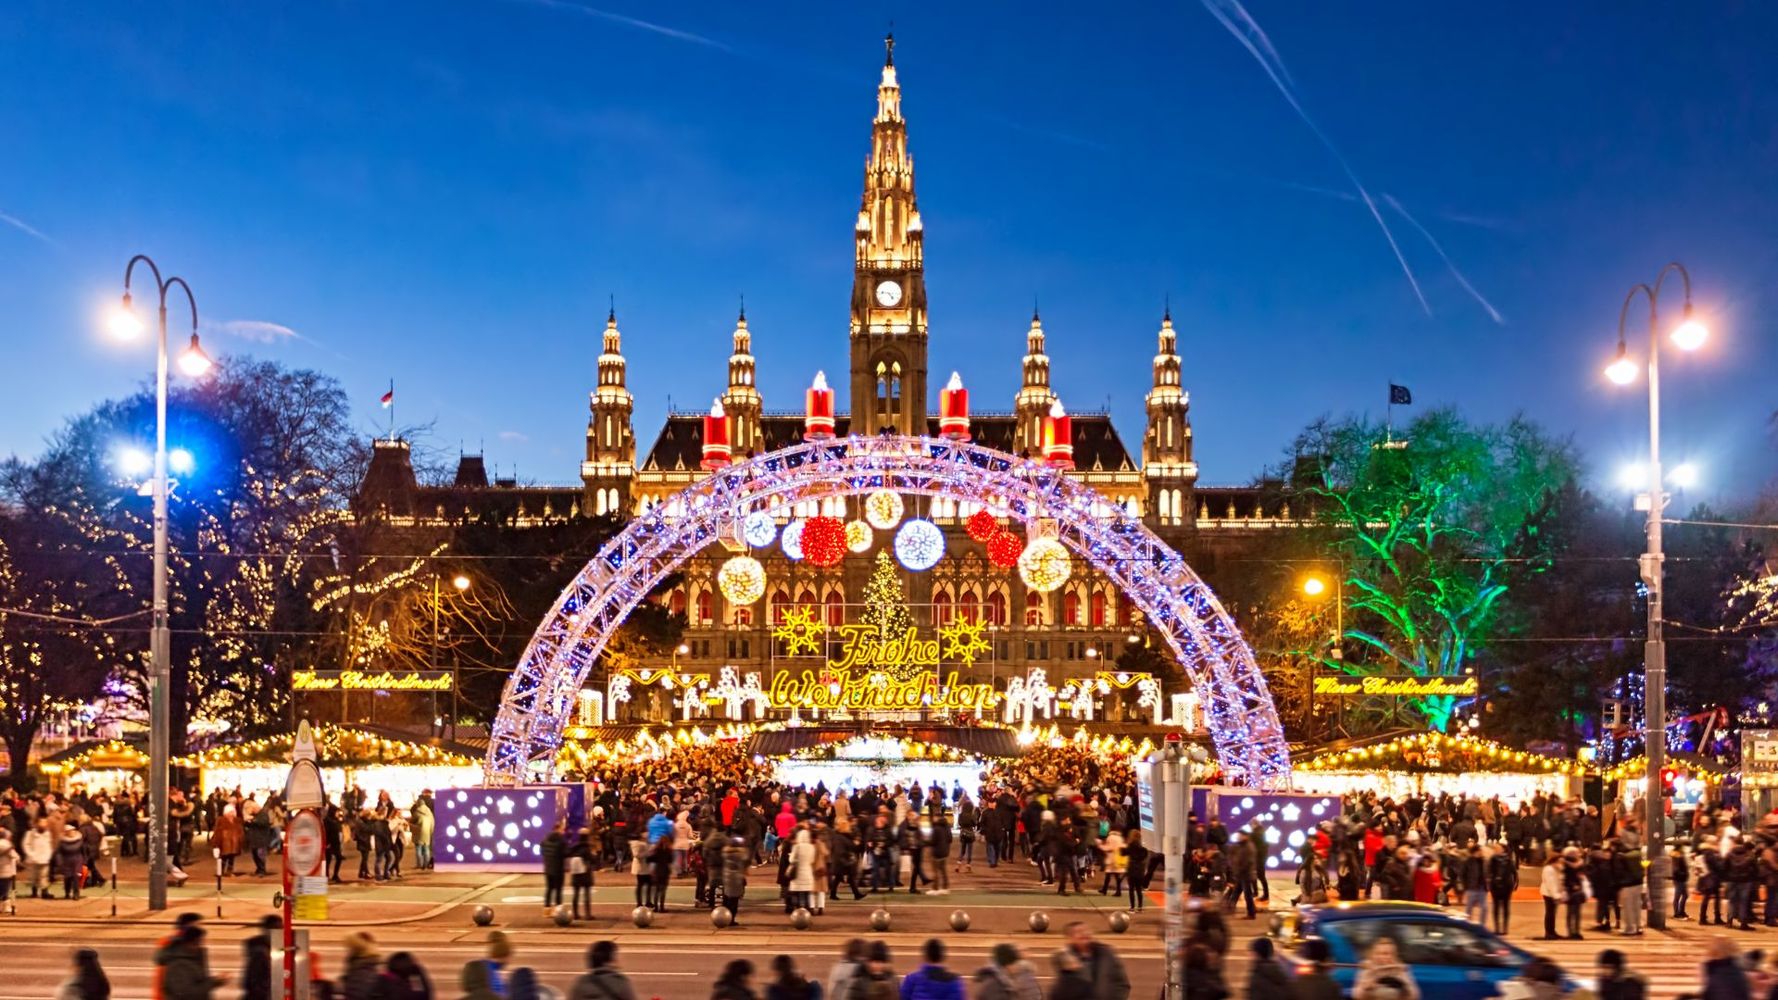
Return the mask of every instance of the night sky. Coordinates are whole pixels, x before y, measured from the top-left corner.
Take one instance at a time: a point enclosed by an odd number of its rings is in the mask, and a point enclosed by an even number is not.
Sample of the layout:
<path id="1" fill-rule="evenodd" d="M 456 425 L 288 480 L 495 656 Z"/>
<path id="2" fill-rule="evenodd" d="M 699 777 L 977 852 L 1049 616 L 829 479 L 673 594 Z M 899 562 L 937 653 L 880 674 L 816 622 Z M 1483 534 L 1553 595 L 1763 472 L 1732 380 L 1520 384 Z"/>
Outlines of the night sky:
<path id="1" fill-rule="evenodd" d="M 816 367 L 844 371 L 852 240 L 886 20 L 892 16 L 926 235 L 934 389 L 960 368 L 978 409 L 1010 410 L 1033 298 L 1040 300 L 1059 395 L 1075 410 L 1111 406 L 1131 451 L 1139 448 L 1155 331 L 1167 295 L 1180 335 L 1203 482 L 1248 482 L 1317 414 L 1382 410 L 1388 380 L 1487 420 L 1521 409 L 1583 445 L 1602 484 L 1646 443 L 1645 394 L 1603 382 L 1624 291 L 1675 257 L 1690 265 L 1715 339 L 1699 356 L 1664 353 L 1667 458 L 1701 465 L 1706 499 L 1742 498 L 1771 479 L 1778 340 L 1771 289 L 1778 253 L 1778 4 L 1238 4 L 760 5 L 681 3 L 592 8 L 563 0 L 422 3 L 171 3 L 168 14 L 125 3 L 14 0 L 0 15 L 0 273 L 8 362 L 0 368 L 0 452 L 33 453 L 66 416 L 142 382 L 150 355 L 111 343 L 99 322 L 131 253 L 148 252 L 196 288 L 210 345 L 328 371 L 345 383 L 365 435 L 384 426 L 377 399 L 393 376 L 400 422 L 432 422 L 430 445 L 453 459 L 460 442 L 525 481 L 575 482 L 607 297 L 615 294 L 644 449 L 668 406 L 700 408 L 721 390 L 738 296 L 744 292 L 767 409 L 793 409 Z M 1425 305 L 1358 191 L 1361 184 L 1395 238 Z"/>

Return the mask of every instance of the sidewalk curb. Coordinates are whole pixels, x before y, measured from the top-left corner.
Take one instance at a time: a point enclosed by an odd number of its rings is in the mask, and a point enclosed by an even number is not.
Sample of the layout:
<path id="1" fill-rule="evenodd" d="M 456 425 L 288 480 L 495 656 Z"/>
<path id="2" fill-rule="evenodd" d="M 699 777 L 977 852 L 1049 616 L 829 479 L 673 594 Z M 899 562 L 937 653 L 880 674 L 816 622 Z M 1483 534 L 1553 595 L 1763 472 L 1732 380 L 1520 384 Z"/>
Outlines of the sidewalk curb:
<path id="1" fill-rule="evenodd" d="M 480 894 L 507 886 L 523 876 L 509 873 L 490 883 L 466 889 L 453 897 L 428 909 L 412 915 L 378 920 L 330 920 L 312 923 L 307 926 L 360 927 L 374 927 L 398 925 L 433 919 L 458 906 L 464 905 Z M 121 926 L 135 924 L 159 925 L 166 919 L 162 914 L 151 912 L 139 916 L 77 917 L 31 917 L 14 915 L 0 918 L 0 927 L 11 925 L 52 926 Z M 207 926 L 224 927 L 258 927 L 259 918 L 248 920 L 206 917 L 204 922 Z M 202 908 L 195 903 L 178 909 L 195 911 Z"/>

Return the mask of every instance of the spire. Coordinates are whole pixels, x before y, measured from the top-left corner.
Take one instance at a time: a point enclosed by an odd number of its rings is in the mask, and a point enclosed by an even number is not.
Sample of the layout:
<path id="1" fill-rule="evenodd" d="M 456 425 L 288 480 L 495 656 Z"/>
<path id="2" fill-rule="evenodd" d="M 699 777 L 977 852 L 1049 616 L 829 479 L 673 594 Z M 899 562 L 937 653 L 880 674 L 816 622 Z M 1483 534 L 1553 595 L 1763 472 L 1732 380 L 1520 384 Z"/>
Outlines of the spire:
<path id="1" fill-rule="evenodd" d="M 1022 361 L 1022 383 L 1015 400 L 1015 452 L 1031 452 L 1042 448 L 1043 421 L 1056 397 L 1050 387 L 1050 362 L 1045 349 L 1045 335 L 1035 303 L 1033 314 L 1027 334 L 1027 349 Z"/>
<path id="2" fill-rule="evenodd" d="M 740 323 L 744 324 L 746 319 L 744 293 L 739 296 L 739 307 L 738 318 Z"/>
<path id="3" fill-rule="evenodd" d="M 1171 320 L 1170 311 L 1170 292 L 1164 298 L 1164 303 L 1163 322 L 1170 325 Z"/>
<path id="4" fill-rule="evenodd" d="M 1034 326 L 1040 322 L 1040 315 L 1038 298 L 1034 293 L 1033 302 L 1033 306 L 1032 321 Z"/>
<path id="5" fill-rule="evenodd" d="M 751 336 L 743 299 L 732 336 L 732 351 L 728 365 L 728 385 L 720 399 L 730 419 L 732 445 L 742 454 L 755 450 L 758 440 L 762 401 L 756 382 L 756 360 L 751 350 Z"/>
<path id="6" fill-rule="evenodd" d="M 892 22 L 891 27 L 885 38 L 886 56 L 885 67 L 891 67 L 894 65 L 893 59 L 894 41 Z"/>
<path id="7" fill-rule="evenodd" d="M 901 92 L 893 59 L 893 33 L 885 39 L 888 53 L 879 85 L 877 113 L 873 120 L 871 151 L 866 162 L 863 196 L 856 229 L 859 263 L 919 264 L 921 259 L 920 243 L 922 227 L 915 197 L 912 159 L 908 151 L 906 127 L 901 108 Z"/>
<path id="8" fill-rule="evenodd" d="M 615 298 L 614 293 L 611 293 L 609 301 L 608 324 L 615 326 Z"/>

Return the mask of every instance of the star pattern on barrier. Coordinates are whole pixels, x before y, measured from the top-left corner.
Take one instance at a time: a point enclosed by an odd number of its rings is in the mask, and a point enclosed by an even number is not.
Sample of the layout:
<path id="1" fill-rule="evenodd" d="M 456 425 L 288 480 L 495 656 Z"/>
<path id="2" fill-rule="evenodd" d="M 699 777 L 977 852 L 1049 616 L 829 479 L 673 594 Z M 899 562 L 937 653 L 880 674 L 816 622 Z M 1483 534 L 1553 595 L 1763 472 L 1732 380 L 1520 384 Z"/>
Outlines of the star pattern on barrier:
<path id="1" fill-rule="evenodd" d="M 962 662 L 966 667 L 973 666 L 977 655 L 990 651 L 990 644 L 982 636 L 984 622 L 961 618 L 939 629 L 940 638 L 945 642 L 944 656 Z"/>
<path id="2" fill-rule="evenodd" d="M 791 608 L 785 613 L 781 622 L 774 626 L 773 637 L 785 644 L 785 655 L 795 656 L 800 652 L 817 653 L 820 647 L 820 639 L 824 629 L 813 606 L 802 605 Z"/>

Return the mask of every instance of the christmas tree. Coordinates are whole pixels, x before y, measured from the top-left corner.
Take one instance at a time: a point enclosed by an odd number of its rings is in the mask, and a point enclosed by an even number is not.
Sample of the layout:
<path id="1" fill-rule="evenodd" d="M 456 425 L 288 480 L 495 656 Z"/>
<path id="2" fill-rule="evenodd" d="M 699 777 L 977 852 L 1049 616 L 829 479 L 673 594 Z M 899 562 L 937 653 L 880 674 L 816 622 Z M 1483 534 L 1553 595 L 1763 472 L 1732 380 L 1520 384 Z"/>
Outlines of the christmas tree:
<path id="1" fill-rule="evenodd" d="M 863 613 L 863 622 L 877 628 L 880 641 L 887 643 L 902 638 L 914 624 L 906 605 L 905 595 L 895 565 L 886 550 L 878 550 L 875 569 L 864 590 L 866 607 Z"/>

